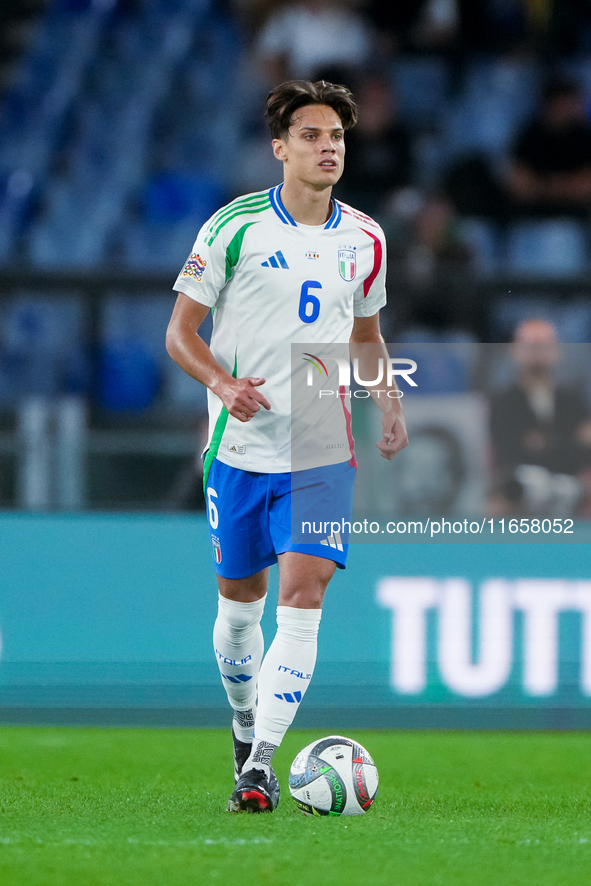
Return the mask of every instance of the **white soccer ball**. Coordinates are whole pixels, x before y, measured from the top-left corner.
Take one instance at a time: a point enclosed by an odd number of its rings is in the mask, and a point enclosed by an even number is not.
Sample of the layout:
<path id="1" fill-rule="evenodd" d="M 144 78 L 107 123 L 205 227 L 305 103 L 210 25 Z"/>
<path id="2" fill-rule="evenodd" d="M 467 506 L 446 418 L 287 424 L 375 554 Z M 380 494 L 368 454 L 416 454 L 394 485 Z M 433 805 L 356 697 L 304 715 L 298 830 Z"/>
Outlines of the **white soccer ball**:
<path id="1" fill-rule="evenodd" d="M 365 748 L 354 740 L 340 736 L 330 736 L 311 743 L 298 754 L 291 767 L 289 775 L 289 787 L 291 795 L 302 812 L 307 815 L 359 815 L 368 811 L 375 799 L 378 787 L 378 772 L 375 763 Z"/>

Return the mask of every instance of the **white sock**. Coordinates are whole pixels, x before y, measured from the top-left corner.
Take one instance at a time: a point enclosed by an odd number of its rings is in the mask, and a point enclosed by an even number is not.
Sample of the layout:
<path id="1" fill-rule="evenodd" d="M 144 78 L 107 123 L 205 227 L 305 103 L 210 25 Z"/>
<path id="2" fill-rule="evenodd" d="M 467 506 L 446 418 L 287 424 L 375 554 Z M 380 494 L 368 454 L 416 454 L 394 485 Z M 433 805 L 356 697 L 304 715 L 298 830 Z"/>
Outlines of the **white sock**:
<path id="1" fill-rule="evenodd" d="M 254 739 L 250 756 L 243 766 L 243 772 L 247 772 L 251 769 L 262 769 L 265 773 L 267 777 L 269 777 L 272 758 L 274 753 L 277 748 L 277 745 L 260 740 Z"/>
<path id="2" fill-rule="evenodd" d="M 299 707 L 301 701 L 307 689 L 316 663 L 318 630 L 321 617 L 321 609 L 297 609 L 280 605 L 277 609 L 277 632 L 260 668 L 258 688 L 259 695 L 257 716 L 255 722 L 253 749 L 249 763 L 257 764 L 252 758 L 259 756 L 267 757 L 271 748 L 279 746 Z M 245 763 L 244 771 L 248 770 Z"/>
<path id="3" fill-rule="evenodd" d="M 263 637 L 260 625 L 266 598 L 250 603 L 245 603 L 232 601 L 219 595 L 218 614 L 214 627 L 213 638 L 216 657 L 229 702 L 234 711 L 233 729 L 236 737 L 243 742 L 252 743 L 256 708 L 258 676 L 264 649 Z"/>

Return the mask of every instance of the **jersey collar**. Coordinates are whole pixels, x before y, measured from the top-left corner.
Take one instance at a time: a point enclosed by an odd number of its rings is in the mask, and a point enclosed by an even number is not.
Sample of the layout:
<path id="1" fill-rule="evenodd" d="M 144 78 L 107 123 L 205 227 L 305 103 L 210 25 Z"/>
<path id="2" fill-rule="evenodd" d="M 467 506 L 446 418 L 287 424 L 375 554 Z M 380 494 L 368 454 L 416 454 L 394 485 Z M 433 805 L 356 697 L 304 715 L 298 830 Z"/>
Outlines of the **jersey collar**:
<path id="1" fill-rule="evenodd" d="M 336 199 L 332 198 L 333 211 L 331 216 L 325 226 L 325 229 L 335 228 L 339 225 L 341 218 L 342 213 L 339 202 Z"/>
<path id="2" fill-rule="evenodd" d="M 280 219 L 284 224 L 296 227 L 298 226 L 296 222 L 288 212 L 282 202 L 280 197 L 280 193 L 283 183 L 270 190 L 269 195 L 272 207 Z M 325 225 L 324 229 L 336 228 L 340 222 L 342 213 L 339 202 L 336 199 L 332 198 L 333 211 L 329 219 Z"/>

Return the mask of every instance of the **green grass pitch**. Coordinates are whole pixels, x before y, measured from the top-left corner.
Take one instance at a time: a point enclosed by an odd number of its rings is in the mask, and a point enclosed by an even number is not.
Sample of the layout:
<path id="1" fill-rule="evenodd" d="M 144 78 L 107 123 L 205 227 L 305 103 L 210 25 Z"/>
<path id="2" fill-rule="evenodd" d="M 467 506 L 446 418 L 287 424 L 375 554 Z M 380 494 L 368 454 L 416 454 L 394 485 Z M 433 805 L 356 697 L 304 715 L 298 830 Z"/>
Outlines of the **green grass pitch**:
<path id="1" fill-rule="evenodd" d="M 586 734 L 543 734 L 356 731 L 352 735 L 369 749 L 379 767 L 380 789 L 375 805 L 366 815 L 353 818 L 306 818 L 297 810 L 287 791 L 287 771 L 296 752 L 320 734 L 308 731 L 291 731 L 274 759 L 284 793 L 278 810 L 273 815 L 230 815 L 223 810 L 232 787 L 230 734 L 217 730 L 178 730 L 0 727 L 0 883 L 4 886 L 159 886 L 255 883 L 276 886 L 427 886 L 580 886 L 591 881 L 591 736 Z"/>

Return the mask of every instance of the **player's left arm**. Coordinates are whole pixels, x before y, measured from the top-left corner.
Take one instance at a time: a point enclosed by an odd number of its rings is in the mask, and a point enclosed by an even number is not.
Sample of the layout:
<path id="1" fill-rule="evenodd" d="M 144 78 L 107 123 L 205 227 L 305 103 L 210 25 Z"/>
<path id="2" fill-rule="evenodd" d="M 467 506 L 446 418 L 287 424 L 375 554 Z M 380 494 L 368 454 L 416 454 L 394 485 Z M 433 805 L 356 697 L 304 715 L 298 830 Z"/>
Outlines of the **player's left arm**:
<path id="1" fill-rule="evenodd" d="M 369 317 L 355 316 L 350 342 L 352 359 L 358 359 L 359 377 L 363 379 L 376 378 L 379 358 L 383 358 L 384 369 L 390 358 L 380 331 L 379 312 Z M 381 382 L 376 385 L 366 384 L 367 389 L 383 413 L 382 422 L 382 438 L 376 445 L 383 457 L 390 460 L 401 450 L 408 445 L 408 439 L 405 419 L 400 397 L 389 397 Z M 394 380 L 390 391 L 399 391 Z"/>

